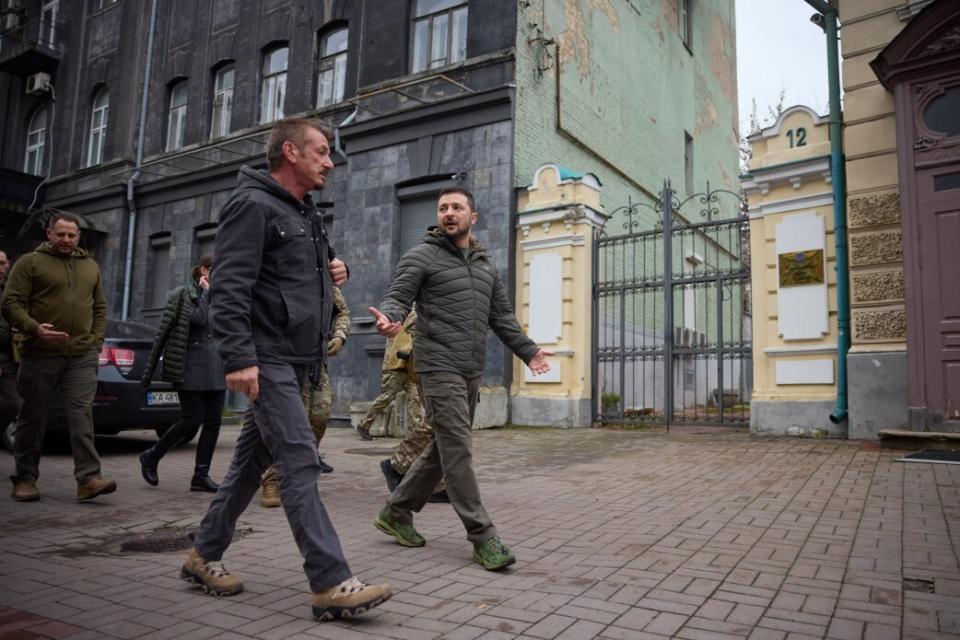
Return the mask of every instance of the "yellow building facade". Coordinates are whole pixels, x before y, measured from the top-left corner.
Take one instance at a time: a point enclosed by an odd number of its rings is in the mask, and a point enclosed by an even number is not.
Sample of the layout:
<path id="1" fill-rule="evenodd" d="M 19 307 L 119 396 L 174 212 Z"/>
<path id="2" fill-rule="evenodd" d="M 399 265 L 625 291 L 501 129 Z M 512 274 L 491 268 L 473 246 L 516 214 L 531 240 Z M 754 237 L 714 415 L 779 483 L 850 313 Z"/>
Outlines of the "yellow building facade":
<path id="1" fill-rule="evenodd" d="M 549 373 L 535 377 L 519 360 L 514 359 L 514 382 L 510 390 L 512 423 L 520 425 L 586 427 L 592 424 L 592 303 L 593 254 L 596 236 L 607 217 L 601 210 L 599 181 L 592 173 L 580 174 L 555 164 L 544 164 L 536 170 L 532 185 L 519 193 L 517 220 L 517 298 L 515 304 L 518 318 L 529 336 L 543 348 L 554 352 Z"/>
<path id="2" fill-rule="evenodd" d="M 753 391 L 750 405 L 751 431 L 758 434 L 844 436 L 846 431 L 828 420 L 836 399 L 837 311 L 832 186 L 830 170 L 830 145 L 827 120 L 803 105 L 784 110 L 775 122 L 749 138 L 753 154 L 748 173 L 740 179 L 748 201 L 750 220 L 753 327 Z"/>
<path id="3" fill-rule="evenodd" d="M 836 361 L 836 301 L 832 207 L 826 202 L 830 178 L 826 124 L 807 108 L 797 107 L 784 112 L 775 124 L 751 138 L 754 157 L 743 185 L 750 197 L 755 318 L 762 319 L 755 331 L 755 388 L 751 419 L 756 431 L 876 439 L 885 431 L 960 431 L 960 262 L 956 257 L 960 243 L 960 3 L 953 0 L 837 0 L 842 33 L 843 145 L 845 160 L 851 348 L 846 358 L 849 410 L 845 427 L 831 427 L 826 419 L 837 393 L 825 362 L 828 354 Z M 810 240 L 778 246 L 780 235 L 794 230 L 786 223 L 800 215 L 819 231 L 815 218 L 823 221 L 827 324 L 819 338 L 815 334 L 823 325 L 819 307 L 813 324 L 791 338 L 784 334 L 786 313 L 792 308 L 783 299 L 804 286 L 783 282 L 784 252 L 805 253 Z M 810 127 L 804 149 L 796 145 L 798 127 Z M 804 376 L 787 379 L 779 374 L 798 367 Z M 822 366 L 815 384 L 811 362 L 820 360 Z M 816 167 L 825 169 L 818 183 Z"/>

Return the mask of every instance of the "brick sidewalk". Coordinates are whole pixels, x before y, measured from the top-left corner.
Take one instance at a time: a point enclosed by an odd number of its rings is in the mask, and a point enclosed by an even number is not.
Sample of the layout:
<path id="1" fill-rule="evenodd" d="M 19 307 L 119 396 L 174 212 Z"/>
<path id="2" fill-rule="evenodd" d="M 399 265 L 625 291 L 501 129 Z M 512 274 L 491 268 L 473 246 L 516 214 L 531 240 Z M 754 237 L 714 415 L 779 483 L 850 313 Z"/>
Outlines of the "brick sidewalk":
<path id="1" fill-rule="evenodd" d="M 497 430 L 476 432 L 476 461 L 484 500 L 505 541 L 516 549 L 519 562 L 507 573 L 489 573 L 472 563 L 462 527 L 449 505 L 429 504 L 415 521 L 429 543 L 420 549 L 401 548 L 370 524 L 387 494 L 377 464 L 397 441 L 362 442 L 349 430 L 331 429 L 323 445 L 335 473 L 322 478 L 320 491 L 342 538 L 351 567 L 365 581 L 389 580 L 396 593 L 392 600 L 356 621 L 316 624 L 309 617 L 309 598 L 298 554 L 282 512 L 251 505 L 239 524 L 243 531 L 224 559 L 229 569 L 244 580 L 247 591 L 232 598 L 207 598 L 176 578 L 184 552 L 120 552 L 118 539 L 162 528 L 194 527 L 204 513 L 210 495 L 187 492 L 194 446 L 174 451 L 160 464 L 160 487 L 148 487 L 140 477 L 136 454 L 154 439 L 147 433 L 99 441 L 106 473 L 119 480 L 119 492 L 87 504 L 75 504 L 71 457 L 60 452 L 43 457 L 40 503 L 17 504 L 5 495 L 0 517 L 0 638 L 119 638 L 400 639 L 645 639 L 958 638 L 960 624 L 960 465 L 898 463 L 899 454 L 850 442 L 768 438 L 708 430 L 641 433 L 599 430 Z M 211 474 L 217 479 L 224 473 L 236 431 L 228 428 L 221 439 Z M 12 456 L 0 451 L 0 476 L 12 473 Z"/>

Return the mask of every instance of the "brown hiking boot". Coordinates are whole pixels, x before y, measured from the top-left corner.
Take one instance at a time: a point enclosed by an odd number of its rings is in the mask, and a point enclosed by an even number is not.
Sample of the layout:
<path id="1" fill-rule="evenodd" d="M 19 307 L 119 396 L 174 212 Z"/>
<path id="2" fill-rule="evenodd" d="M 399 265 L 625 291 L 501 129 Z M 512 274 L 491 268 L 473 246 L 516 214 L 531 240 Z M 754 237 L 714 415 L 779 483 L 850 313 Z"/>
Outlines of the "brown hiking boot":
<path id="1" fill-rule="evenodd" d="M 116 482 L 111 479 L 105 479 L 99 476 L 94 476 L 78 486 L 77 495 L 76 497 L 77 501 L 83 501 L 90 500 L 98 496 L 112 493 L 116 490 L 117 486 Z"/>
<path id="2" fill-rule="evenodd" d="M 393 595 L 389 585 L 366 585 L 354 576 L 337 585 L 313 594 L 312 603 L 312 610 L 315 620 L 322 622 L 332 620 L 336 618 L 349 618 L 359 615 L 388 600 Z"/>
<path id="3" fill-rule="evenodd" d="M 200 587 L 203 592 L 212 596 L 228 596 L 243 592 L 243 585 L 240 579 L 230 574 L 220 562 L 207 562 L 199 554 L 194 547 L 189 553 L 182 567 L 180 574 L 181 579 Z"/>
<path id="4" fill-rule="evenodd" d="M 23 480 L 14 483 L 14 486 L 12 492 L 12 496 L 15 501 L 26 502 L 39 500 L 40 496 L 34 480 Z"/>
<path id="5" fill-rule="evenodd" d="M 275 478 L 271 480 L 264 480 L 261 485 L 260 506 L 267 508 L 281 507 L 281 501 L 278 482 Z"/>

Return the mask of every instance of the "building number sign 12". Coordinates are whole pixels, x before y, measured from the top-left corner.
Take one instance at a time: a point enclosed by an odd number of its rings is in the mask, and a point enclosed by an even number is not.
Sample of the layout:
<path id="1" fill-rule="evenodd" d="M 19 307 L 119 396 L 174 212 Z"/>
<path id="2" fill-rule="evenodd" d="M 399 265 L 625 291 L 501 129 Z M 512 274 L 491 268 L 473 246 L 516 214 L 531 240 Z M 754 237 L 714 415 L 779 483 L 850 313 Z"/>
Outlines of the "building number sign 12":
<path id="1" fill-rule="evenodd" d="M 797 127 L 799 128 L 787 130 L 786 135 L 789 141 L 789 146 L 790 148 L 806 146 L 806 129 L 803 127 Z"/>

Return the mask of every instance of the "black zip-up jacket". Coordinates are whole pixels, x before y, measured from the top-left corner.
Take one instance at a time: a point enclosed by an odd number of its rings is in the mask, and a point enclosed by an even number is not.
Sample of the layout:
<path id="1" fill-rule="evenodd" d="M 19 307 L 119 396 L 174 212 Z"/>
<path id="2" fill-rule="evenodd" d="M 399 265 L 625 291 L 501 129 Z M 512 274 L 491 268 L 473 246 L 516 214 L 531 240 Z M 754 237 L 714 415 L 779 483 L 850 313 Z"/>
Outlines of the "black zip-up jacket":
<path id="1" fill-rule="evenodd" d="M 417 306 L 416 335 L 413 348 L 415 370 L 419 373 L 439 371 L 460 373 L 466 377 L 481 376 L 485 363 L 487 330 L 491 329 L 514 354 L 527 364 L 540 348 L 525 335 L 516 318 L 501 280 L 485 249 L 472 237 L 469 251 L 465 254 L 438 227 L 431 227 L 423 242 L 406 253 L 400 260 L 393 283 L 381 302 L 380 311 L 394 322 L 404 319 L 415 301 Z"/>
<path id="2" fill-rule="evenodd" d="M 300 202 L 267 173 L 243 167 L 240 171 L 236 188 L 221 211 L 216 241 L 210 295 L 210 314 L 211 324 L 226 373 L 265 362 L 318 363 L 323 361 L 330 328 L 333 306 L 332 282 L 328 267 L 333 255 L 320 219 L 309 194 Z"/>

